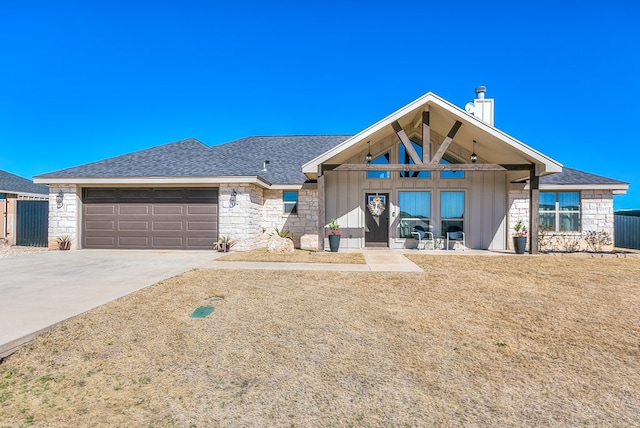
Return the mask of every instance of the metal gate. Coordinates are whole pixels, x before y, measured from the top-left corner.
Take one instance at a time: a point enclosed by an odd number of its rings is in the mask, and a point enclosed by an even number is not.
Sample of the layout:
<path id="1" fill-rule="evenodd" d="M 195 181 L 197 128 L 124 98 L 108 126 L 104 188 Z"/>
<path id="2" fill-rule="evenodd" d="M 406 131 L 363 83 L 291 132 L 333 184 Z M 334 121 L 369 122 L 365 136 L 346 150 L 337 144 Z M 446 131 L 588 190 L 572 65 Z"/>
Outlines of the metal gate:
<path id="1" fill-rule="evenodd" d="M 634 249 L 640 249 L 640 216 L 632 212 L 628 214 L 620 214 L 616 213 L 614 216 L 615 244 L 614 242 L 615 247 Z"/>
<path id="2" fill-rule="evenodd" d="M 49 201 L 45 200 L 17 200 L 16 209 L 16 245 L 23 246 L 48 247 L 48 223 Z"/>

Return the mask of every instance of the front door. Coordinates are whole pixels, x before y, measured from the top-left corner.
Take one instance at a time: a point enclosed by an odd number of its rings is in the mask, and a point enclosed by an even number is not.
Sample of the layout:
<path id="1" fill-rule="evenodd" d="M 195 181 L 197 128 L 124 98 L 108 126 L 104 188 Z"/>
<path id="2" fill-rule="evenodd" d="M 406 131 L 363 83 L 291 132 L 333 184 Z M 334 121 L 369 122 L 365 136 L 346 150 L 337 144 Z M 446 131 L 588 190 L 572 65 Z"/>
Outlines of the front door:
<path id="1" fill-rule="evenodd" d="M 384 193 L 367 193 L 365 197 L 365 247 L 388 247 L 388 231 L 389 227 L 388 222 L 388 194 Z"/>

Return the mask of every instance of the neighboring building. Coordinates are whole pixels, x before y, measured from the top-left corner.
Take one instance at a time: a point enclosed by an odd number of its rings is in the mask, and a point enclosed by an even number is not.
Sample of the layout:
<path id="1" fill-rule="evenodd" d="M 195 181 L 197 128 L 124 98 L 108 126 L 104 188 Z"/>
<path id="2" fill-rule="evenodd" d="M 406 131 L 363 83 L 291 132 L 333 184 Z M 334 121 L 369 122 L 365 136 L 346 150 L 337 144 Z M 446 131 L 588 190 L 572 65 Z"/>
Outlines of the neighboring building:
<path id="1" fill-rule="evenodd" d="M 35 181 L 51 186 L 49 236 L 72 235 L 75 248 L 162 248 L 209 249 L 219 236 L 230 235 L 239 242 L 234 248 L 244 250 L 262 246 L 275 228 L 290 230 L 298 248 L 324 248 L 326 226 L 335 217 L 342 228 L 342 248 L 388 247 L 393 248 L 415 248 L 412 229 L 419 224 L 439 237 L 452 228 L 464 230 L 468 248 L 502 250 L 510 248 L 511 228 L 519 218 L 526 222 L 531 231 L 532 246 L 536 252 L 538 223 L 547 231 L 580 233 L 591 230 L 603 230 L 613 235 L 613 195 L 625 193 L 629 184 L 568 168 L 492 126 L 494 100 L 485 98 L 485 87 L 478 87 L 475 100 L 463 110 L 430 92 L 355 135 L 334 135 L 250 137 L 212 147 L 190 139 L 35 177 Z M 375 198 L 382 200 L 385 210 L 373 216 L 366 206 Z M 63 204 L 54 202 L 63 195 Z"/>
<path id="2" fill-rule="evenodd" d="M 18 176 L 2 170 L 0 170 L 0 239 L 5 239 L 14 245 L 15 231 L 16 200 L 45 200 L 49 198 L 49 187 L 41 184 L 35 184 L 30 180 Z"/>

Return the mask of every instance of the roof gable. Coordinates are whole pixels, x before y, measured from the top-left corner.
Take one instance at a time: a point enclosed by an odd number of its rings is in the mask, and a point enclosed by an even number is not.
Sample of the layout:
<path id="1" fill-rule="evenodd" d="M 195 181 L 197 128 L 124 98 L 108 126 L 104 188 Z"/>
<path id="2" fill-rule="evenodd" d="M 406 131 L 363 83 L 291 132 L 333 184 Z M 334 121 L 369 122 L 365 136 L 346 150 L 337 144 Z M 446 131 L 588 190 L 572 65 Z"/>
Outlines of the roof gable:
<path id="1" fill-rule="evenodd" d="M 430 123 L 431 131 L 442 136 L 447 135 L 452 125 L 457 121 L 463 123 L 454 140 L 462 147 L 471 151 L 473 139 L 478 141 L 476 151 L 485 150 L 484 157 L 494 163 L 531 163 L 539 165 L 539 172 L 544 173 L 558 172 L 563 168 L 561 164 L 537 151 L 523 143 L 452 104 L 431 92 L 430 92 L 403 107 L 340 144 L 303 165 L 303 172 L 310 177 L 317 173 L 318 166 L 323 163 L 343 163 L 347 160 L 366 148 L 365 143 L 369 141 L 381 140 L 395 133 L 391 125 L 397 121 L 407 134 L 421 125 L 422 112 L 428 109 L 431 118 Z"/>

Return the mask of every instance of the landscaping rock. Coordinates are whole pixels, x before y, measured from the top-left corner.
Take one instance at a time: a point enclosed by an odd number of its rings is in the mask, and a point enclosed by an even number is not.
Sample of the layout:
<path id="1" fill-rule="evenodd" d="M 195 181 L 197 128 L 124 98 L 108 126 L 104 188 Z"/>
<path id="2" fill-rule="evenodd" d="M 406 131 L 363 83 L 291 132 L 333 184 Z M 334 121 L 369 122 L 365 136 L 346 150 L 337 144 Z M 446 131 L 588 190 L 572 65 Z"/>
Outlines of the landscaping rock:
<path id="1" fill-rule="evenodd" d="M 267 251 L 270 253 L 292 253 L 295 251 L 292 239 L 284 238 L 280 237 L 276 235 L 272 235 L 269 239 L 267 246 Z"/>

